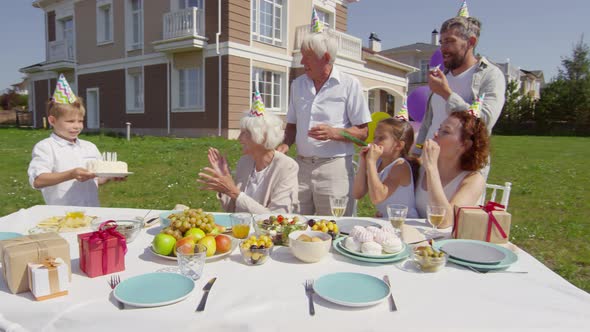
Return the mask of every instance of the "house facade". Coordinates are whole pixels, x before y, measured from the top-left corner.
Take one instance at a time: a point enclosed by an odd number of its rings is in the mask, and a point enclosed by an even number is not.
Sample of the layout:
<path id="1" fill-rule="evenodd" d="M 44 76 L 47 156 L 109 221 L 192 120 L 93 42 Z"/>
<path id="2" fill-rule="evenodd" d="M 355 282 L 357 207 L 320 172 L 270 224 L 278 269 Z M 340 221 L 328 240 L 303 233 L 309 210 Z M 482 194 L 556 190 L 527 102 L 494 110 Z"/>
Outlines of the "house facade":
<path id="1" fill-rule="evenodd" d="M 239 133 L 239 120 L 250 107 L 252 93 L 257 87 L 261 93 L 268 111 L 283 115 L 287 112 L 290 82 L 303 73 L 299 48 L 304 35 L 308 32 L 313 7 L 339 44 L 336 65 L 340 70 L 356 76 L 360 81 L 367 99 L 370 95 L 388 98 L 393 108 L 399 109 L 408 91 L 408 76 L 415 68 L 373 53 L 362 47 L 362 40 L 346 33 L 349 1 L 345 0 L 88 0 L 38 0 L 32 4 L 45 12 L 46 61 L 20 69 L 27 75 L 30 108 L 34 113 L 34 126 L 41 127 L 45 115 L 45 103 L 52 94 L 58 74 L 64 74 L 75 92 L 85 99 L 87 128 L 123 131 L 127 122 L 131 122 L 134 133 L 154 135 L 198 136 L 217 135 L 233 138 Z"/>

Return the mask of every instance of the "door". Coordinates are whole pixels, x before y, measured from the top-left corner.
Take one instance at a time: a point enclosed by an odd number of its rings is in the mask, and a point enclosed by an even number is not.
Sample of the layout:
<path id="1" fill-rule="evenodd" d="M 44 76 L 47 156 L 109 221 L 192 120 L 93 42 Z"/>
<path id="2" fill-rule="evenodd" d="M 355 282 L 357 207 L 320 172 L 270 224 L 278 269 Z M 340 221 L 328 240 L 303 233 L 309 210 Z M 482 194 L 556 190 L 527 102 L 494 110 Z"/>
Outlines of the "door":
<path id="1" fill-rule="evenodd" d="M 99 88 L 90 88 L 86 90 L 86 112 L 87 128 L 92 129 L 96 129 L 100 128 L 100 124 L 99 111 L 100 110 L 99 103 Z"/>

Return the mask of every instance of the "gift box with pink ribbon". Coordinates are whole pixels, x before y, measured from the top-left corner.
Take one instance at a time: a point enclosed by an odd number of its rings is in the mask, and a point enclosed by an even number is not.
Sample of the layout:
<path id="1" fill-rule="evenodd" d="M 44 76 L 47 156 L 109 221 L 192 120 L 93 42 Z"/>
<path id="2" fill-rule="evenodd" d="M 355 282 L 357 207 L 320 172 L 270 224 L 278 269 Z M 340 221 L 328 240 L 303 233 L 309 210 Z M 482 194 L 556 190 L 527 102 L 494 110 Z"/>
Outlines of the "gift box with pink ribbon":
<path id="1" fill-rule="evenodd" d="M 79 234 L 78 238 L 80 258 L 80 269 L 87 274 L 90 278 L 125 270 L 125 255 L 127 251 L 126 240 L 124 236 L 116 230 L 116 225 L 114 221 L 110 220 L 101 224 L 97 231 L 89 233 Z"/>
<path id="2" fill-rule="evenodd" d="M 454 224 L 452 234 L 453 238 L 458 239 L 470 239 L 502 244 L 503 243 L 508 243 L 511 223 L 511 215 L 505 211 L 504 206 L 495 202 L 489 202 L 485 205 L 481 206 L 455 206 L 454 213 Z"/>
<path id="3" fill-rule="evenodd" d="M 63 296 L 68 294 L 69 274 L 69 266 L 60 258 L 47 257 L 41 264 L 33 263 L 28 263 L 28 277 L 30 290 L 38 301 L 46 300 L 54 297 Z"/>

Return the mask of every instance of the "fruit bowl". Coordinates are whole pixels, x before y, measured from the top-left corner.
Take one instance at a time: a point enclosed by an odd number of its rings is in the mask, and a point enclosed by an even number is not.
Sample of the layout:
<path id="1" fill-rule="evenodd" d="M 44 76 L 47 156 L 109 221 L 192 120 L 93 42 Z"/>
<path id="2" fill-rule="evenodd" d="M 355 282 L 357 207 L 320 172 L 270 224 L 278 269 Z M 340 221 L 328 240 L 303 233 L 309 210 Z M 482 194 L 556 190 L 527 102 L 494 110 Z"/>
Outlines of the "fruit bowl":
<path id="1" fill-rule="evenodd" d="M 116 230 L 123 235 L 126 239 L 126 243 L 131 243 L 137 237 L 141 230 L 144 226 L 144 222 L 137 220 L 115 220 L 114 222 L 116 225 Z M 92 229 L 96 231 L 105 220 L 101 220 L 95 219 L 91 224 Z"/>
<path id="2" fill-rule="evenodd" d="M 262 215 L 256 215 L 254 219 L 255 223 L 254 224 L 256 235 L 266 235 L 270 237 L 275 245 L 280 245 L 289 246 L 289 233 L 294 232 L 292 231 L 306 230 L 308 226 L 307 223 L 307 218 L 303 216 L 294 214 L 264 214 Z"/>
<path id="3" fill-rule="evenodd" d="M 290 248 L 293 255 L 302 261 L 308 263 L 314 263 L 320 261 L 329 251 L 332 241 L 332 235 L 319 231 L 294 231 L 289 234 L 290 242 Z"/>
<path id="4" fill-rule="evenodd" d="M 180 210 L 173 210 L 171 211 L 167 211 L 163 212 L 159 215 L 160 219 L 160 222 L 163 227 L 166 227 L 170 225 L 170 221 L 171 221 L 169 217 L 172 214 L 177 213 L 181 213 L 184 211 Z"/>
<path id="5" fill-rule="evenodd" d="M 257 238 L 253 236 L 248 239 L 241 241 L 239 246 L 241 255 L 247 265 L 261 265 L 265 263 L 270 255 L 274 246 L 271 240 L 268 236 L 263 235 Z"/>
<path id="6" fill-rule="evenodd" d="M 433 249 L 429 246 L 422 246 L 415 248 L 412 252 L 412 258 L 418 265 L 423 272 L 437 272 L 441 270 L 446 264 L 447 260 L 447 255 L 443 252 L 437 251 Z"/>

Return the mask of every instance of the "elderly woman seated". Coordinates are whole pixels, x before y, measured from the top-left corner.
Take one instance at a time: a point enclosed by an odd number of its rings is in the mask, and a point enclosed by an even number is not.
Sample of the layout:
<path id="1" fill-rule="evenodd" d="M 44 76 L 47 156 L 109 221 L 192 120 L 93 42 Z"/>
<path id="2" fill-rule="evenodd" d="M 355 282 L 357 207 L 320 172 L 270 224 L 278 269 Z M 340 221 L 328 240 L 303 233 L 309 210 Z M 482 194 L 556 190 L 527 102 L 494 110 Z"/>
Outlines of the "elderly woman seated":
<path id="1" fill-rule="evenodd" d="M 251 111 L 240 120 L 240 133 L 238 139 L 243 149 L 243 155 L 238 162 L 236 167 L 235 182 L 231 175 L 226 158 L 222 157 L 217 149 L 211 147 L 208 152 L 210 167 L 206 167 L 199 175 L 198 182 L 202 183 L 204 189 L 216 191 L 223 208 L 227 212 L 249 212 L 254 214 L 273 213 L 289 213 L 294 212 L 298 205 L 298 166 L 295 160 L 274 149 L 282 142 L 284 135 L 282 120 L 276 116 L 265 112 L 260 95 L 257 91 Z"/>
<path id="2" fill-rule="evenodd" d="M 433 140 L 427 140 L 423 146 L 422 163 L 419 173 L 419 179 L 415 189 L 416 195 L 416 207 L 420 216 L 426 219 L 428 206 L 435 206 L 444 207 L 445 215 L 439 227 L 443 228 L 451 226 L 453 222 L 453 206 L 472 205 L 477 205 L 485 187 L 485 181 L 479 170 L 486 165 L 489 153 L 489 138 L 485 124 L 478 116 L 477 100 L 468 112 L 454 112 L 442 123 Z"/>

